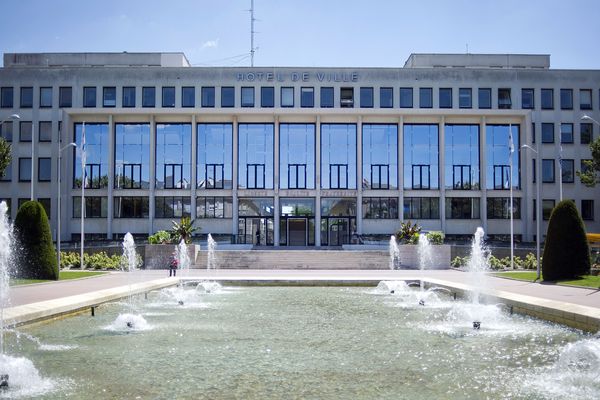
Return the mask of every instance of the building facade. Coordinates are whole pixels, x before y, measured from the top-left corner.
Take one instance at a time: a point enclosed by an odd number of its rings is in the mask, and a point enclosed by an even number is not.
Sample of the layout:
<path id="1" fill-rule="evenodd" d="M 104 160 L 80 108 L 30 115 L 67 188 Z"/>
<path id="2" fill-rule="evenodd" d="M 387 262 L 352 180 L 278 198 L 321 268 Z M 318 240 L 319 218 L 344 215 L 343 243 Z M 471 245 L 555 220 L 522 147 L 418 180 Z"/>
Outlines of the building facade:
<path id="1" fill-rule="evenodd" d="M 47 54 L 5 54 L 0 76 L 0 134 L 12 144 L 13 162 L 0 184 L 0 199 L 8 200 L 13 219 L 18 205 L 32 196 L 46 205 L 55 237 L 58 225 L 58 194 L 61 190 L 61 240 L 80 236 L 81 187 L 85 185 L 85 234 L 88 239 L 118 238 L 128 232 L 143 236 L 171 227 L 171 221 L 187 215 L 195 219 L 202 232 L 232 237 L 233 242 L 269 246 L 337 246 L 353 241 L 353 237 L 386 236 L 396 231 L 403 220 L 418 222 L 426 230 L 441 230 L 450 238 L 467 238 L 481 225 L 491 239 L 508 239 L 512 210 L 516 240 L 534 241 L 536 229 L 536 168 L 540 171 L 542 234 L 553 206 L 562 198 L 574 200 L 590 232 L 600 232 L 600 188 L 585 188 L 575 174 L 591 156 L 588 144 L 599 134 L 599 126 L 580 118 L 585 114 L 600 121 L 600 70 L 552 70 L 547 55 L 411 55 L 403 68 L 340 68 L 192 67 L 182 53 L 51 53 Z M 80 150 L 85 135 L 86 159 L 82 169 Z M 510 186 L 515 200 L 510 207 Z M 58 181 L 59 153 L 61 177 Z"/>

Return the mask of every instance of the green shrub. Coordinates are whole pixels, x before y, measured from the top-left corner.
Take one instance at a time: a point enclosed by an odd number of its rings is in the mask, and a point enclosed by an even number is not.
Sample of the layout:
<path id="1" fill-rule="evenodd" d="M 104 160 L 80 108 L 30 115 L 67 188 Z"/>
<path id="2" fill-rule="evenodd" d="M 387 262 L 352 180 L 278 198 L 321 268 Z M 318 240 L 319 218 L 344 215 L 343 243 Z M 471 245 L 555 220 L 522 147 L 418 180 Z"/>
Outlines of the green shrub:
<path id="1" fill-rule="evenodd" d="M 466 265 L 468 262 L 468 257 L 464 257 L 456 256 L 451 262 L 451 266 L 454 268 L 458 268 L 466 266 Z"/>
<path id="2" fill-rule="evenodd" d="M 127 261 L 122 255 L 116 254 L 109 257 L 106 252 L 102 251 L 94 254 L 84 253 L 84 263 L 87 269 L 104 270 L 119 270 Z M 61 268 L 80 268 L 80 254 L 73 252 L 61 252 Z M 137 259 L 137 267 L 141 266 L 142 262 L 142 257 L 138 254 Z"/>
<path id="3" fill-rule="evenodd" d="M 55 249 L 53 245 L 48 218 L 42 205 L 36 201 L 27 201 L 21 205 L 17 213 L 14 224 L 17 239 L 21 250 L 17 252 L 17 264 L 19 267 L 17 272 L 18 278 L 33 279 L 58 280 L 58 268 Z"/>
<path id="4" fill-rule="evenodd" d="M 436 245 L 440 245 L 443 244 L 444 240 L 444 233 L 440 231 L 432 231 L 427 233 L 427 238 L 430 244 Z"/>
<path id="5" fill-rule="evenodd" d="M 563 200 L 553 210 L 548 225 L 543 255 L 542 270 L 544 280 L 553 281 L 563 279 L 571 279 L 590 273 L 590 251 L 583 222 L 572 200 Z"/>
<path id="6" fill-rule="evenodd" d="M 152 235 L 149 236 L 148 239 L 149 244 L 168 244 L 172 243 L 172 237 L 171 233 L 167 231 L 161 230 Z"/>

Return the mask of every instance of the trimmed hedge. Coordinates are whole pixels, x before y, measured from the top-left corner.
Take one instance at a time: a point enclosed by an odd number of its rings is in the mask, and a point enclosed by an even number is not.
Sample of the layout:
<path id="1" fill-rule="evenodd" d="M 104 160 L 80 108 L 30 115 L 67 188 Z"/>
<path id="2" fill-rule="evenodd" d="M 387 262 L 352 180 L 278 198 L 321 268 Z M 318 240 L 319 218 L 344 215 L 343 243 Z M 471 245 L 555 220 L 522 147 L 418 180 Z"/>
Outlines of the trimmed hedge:
<path id="1" fill-rule="evenodd" d="M 553 209 L 548 225 L 542 261 L 542 272 L 544 280 L 551 281 L 574 278 L 590 273 L 590 251 L 583 222 L 572 200 L 563 200 Z"/>
<path id="2" fill-rule="evenodd" d="M 17 252 L 17 277 L 27 279 L 58 280 L 59 276 L 56 254 L 52 240 L 48 218 L 42 204 L 36 201 L 26 201 L 19 209 L 16 216 L 14 224 L 17 239 L 20 248 Z"/>

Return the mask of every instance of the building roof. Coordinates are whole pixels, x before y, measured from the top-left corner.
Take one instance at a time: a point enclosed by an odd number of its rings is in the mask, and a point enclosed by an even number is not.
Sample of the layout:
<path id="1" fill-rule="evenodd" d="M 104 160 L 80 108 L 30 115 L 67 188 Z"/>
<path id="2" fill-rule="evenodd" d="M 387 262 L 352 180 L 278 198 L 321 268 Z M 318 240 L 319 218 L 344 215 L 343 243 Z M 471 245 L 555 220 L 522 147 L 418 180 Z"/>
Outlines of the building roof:
<path id="1" fill-rule="evenodd" d="M 412 53 L 405 63 L 403 68 L 509 68 L 550 69 L 550 55 L 518 54 L 425 54 Z"/>
<path id="2" fill-rule="evenodd" d="M 19 67 L 64 67 L 75 66 L 79 67 L 86 66 L 146 66 L 169 67 L 190 67 L 191 65 L 183 52 L 178 52 L 130 53 L 126 52 L 119 53 L 111 52 L 105 53 L 4 53 L 4 68 Z"/>

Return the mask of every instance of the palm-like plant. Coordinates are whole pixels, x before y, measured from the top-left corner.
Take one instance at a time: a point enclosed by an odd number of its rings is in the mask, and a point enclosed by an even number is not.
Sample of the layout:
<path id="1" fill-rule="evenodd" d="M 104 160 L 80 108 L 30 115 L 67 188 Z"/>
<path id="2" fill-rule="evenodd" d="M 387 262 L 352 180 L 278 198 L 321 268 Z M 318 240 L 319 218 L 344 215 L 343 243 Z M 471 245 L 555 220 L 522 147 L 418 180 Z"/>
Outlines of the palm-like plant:
<path id="1" fill-rule="evenodd" d="M 172 221 L 173 227 L 171 231 L 172 238 L 175 238 L 177 243 L 183 240 L 187 243 L 191 243 L 191 238 L 194 232 L 198 231 L 200 229 L 193 226 L 195 220 L 191 220 L 190 217 L 182 217 L 180 222 Z"/>

